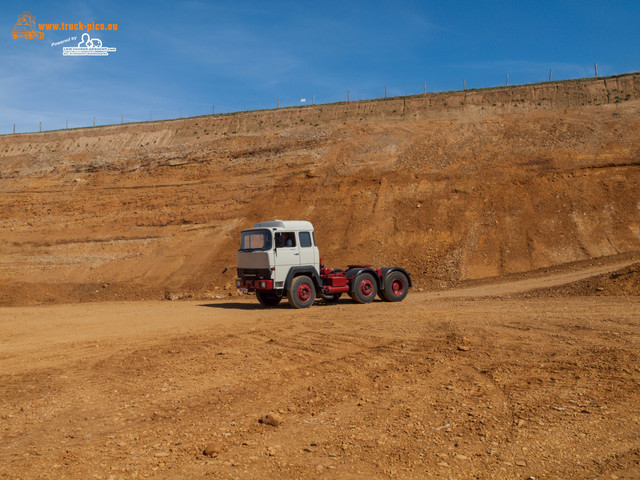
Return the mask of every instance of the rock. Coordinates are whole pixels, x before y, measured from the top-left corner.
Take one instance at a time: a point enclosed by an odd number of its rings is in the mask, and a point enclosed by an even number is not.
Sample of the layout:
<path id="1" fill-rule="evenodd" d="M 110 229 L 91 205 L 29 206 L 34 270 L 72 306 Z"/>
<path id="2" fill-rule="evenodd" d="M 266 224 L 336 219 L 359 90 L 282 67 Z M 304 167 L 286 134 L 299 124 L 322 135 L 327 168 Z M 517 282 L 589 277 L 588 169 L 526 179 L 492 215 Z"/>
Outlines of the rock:
<path id="1" fill-rule="evenodd" d="M 469 351 L 471 347 L 463 345 L 459 345 L 457 348 L 459 349 L 457 350 L 464 351 Z"/>
<path id="2" fill-rule="evenodd" d="M 204 449 L 203 454 L 209 456 L 214 456 L 222 452 L 222 444 L 219 442 L 212 442 Z"/>
<path id="3" fill-rule="evenodd" d="M 524 460 L 517 460 L 515 463 L 516 466 L 521 467 L 526 467 L 527 465 L 526 461 Z"/>
<path id="4" fill-rule="evenodd" d="M 456 454 L 455 457 L 456 459 L 461 460 L 468 460 L 468 457 L 462 454 Z"/>
<path id="5" fill-rule="evenodd" d="M 259 420 L 259 423 L 270 425 L 277 427 L 282 423 L 282 419 L 281 416 L 276 413 L 271 412 L 266 414 Z"/>

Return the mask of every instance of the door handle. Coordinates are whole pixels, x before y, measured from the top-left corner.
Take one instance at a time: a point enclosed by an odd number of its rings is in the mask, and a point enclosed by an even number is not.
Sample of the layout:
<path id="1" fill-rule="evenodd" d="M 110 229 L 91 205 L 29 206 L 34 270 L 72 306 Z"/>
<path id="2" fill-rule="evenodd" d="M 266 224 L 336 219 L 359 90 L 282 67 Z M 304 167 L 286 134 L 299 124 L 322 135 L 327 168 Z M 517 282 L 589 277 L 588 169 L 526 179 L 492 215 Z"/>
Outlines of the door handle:
<path id="1" fill-rule="evenodd" d="M 295 252 L 297 253 L 294 253 L 294 255 L 299 255 L 299 252 Z"/>

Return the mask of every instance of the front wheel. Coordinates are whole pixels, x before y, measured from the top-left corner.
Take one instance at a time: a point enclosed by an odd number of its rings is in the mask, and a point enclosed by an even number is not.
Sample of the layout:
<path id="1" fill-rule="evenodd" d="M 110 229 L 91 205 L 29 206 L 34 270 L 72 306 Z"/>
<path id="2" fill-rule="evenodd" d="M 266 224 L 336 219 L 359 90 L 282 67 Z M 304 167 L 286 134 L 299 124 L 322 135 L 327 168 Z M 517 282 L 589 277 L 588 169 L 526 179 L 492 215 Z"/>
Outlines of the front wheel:
<path id="1" fill-rule="evenodd" d="M 350 292 L 349 293 L 351 297 L 355 302 L 362 304 L 372 302 L 377 293 L 377 284 L 375 278 L 370 273 L 364 272 L 357 276 L 354 281 Z"/>
<path id="2" fill-rule="evenodd" d="M 287 297 L 289 304 L 293 307 L 298 309 L 310 307 L 316 299 L 316 293 L 315 286 L 312 280 L 307 276 L 300 276 L 293 279 L 290 289 L 287 292 Z"/>
<path id="3" fill-rule="evenodd" d="M 256 296 L 258 300 L 261 305 L 269 307 L 278 305 L 282 299 L 278 295 L 272 292 L 257 291 Z"/>
<path id="4" fill-rule="evenodd" d="M 398 302 L 403 300 L 406 296 L 408 292 L 409 284 L 408 280 L 405 274 L 399 271 L 394 271 L 389 273 L 384 280 L 384 289 L 381 293 L 383 300 L 390 302 Z"/>

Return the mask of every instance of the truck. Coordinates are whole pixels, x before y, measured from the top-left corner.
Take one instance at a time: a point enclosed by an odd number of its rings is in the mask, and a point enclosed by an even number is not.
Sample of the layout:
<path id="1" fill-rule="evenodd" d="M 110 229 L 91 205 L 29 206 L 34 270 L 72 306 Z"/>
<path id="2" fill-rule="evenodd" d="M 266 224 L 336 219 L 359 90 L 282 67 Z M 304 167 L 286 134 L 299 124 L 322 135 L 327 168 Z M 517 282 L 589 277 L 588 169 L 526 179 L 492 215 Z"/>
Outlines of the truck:
<path id="1" fill-rule="evenodd" d="M 23 12 L 18 18 L 16 24 L 12 30 L 12 36 L 15 40 L 20 37 L 31 39 L 35 38 L 42 39 L 44 38 L 44 32 L 37 29 L 35 21 L 35 16 L 32 16 L 30 12 Z"/>
<path id="2" fill-rule="evenodd" d="M 344 293 L 348 293 L 354 302 L 362 304 L 372 302 L 377 297 L 386 302 L 400 302 L 405 298 L 412 283 L 410 274 L 402 267 L 387 267 L 377 268 L 371 265 L 349 265 L 344 269 L 334 269 L 323 266 L 315 239 L 313 225 L 308 221 L 290 221 L 275 220 L 257 223 L 251 228 L 242 230 L 239 249 L 237 253 L 237 272 L 236 287 L 242 291 L 255 293 L 260 304 L 268 307 L 277 306 L 285 297 L 291 307 L 299 309 L 310 307 L 318 297 L 329 303 L 336 303 Z"/>

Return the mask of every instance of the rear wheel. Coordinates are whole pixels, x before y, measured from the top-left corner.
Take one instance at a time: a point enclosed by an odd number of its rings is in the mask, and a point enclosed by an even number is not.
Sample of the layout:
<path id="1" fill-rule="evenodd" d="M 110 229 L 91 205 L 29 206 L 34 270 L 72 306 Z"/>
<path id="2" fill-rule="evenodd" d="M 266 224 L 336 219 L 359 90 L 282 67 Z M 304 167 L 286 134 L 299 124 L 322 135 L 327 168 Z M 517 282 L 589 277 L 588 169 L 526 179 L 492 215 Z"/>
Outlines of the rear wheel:
<path id="1" fill-rule="evenodd" d="M 258 300 L 261 305 L 269 307 L 274 306 L 279 304 L 281 300 L 281 297 L 278 297 L 276 293 L 270 292 L 257 291 L 256 296 Z"/>
<path id="2" fill-rule="evenodd" d="M 369 273 L 365 272 L 358 275 L 353 282 L 351 290 L 349 293 L 352 299 L 358 303 L 369 303 L 374 299 L 377 293 L 377 284 L 375 278 Z"/>
<path id="3" fill-rule="evenodd" d="M 399 271 L 394 271 L 389 273 L 384 280 L 384 289 L 381 293 L 384 300 L 391 302 L 398 302 L 403 300 L 406 296 L 408 292 L 409 285 L 407 277 L 405 274 Z"/>
<path id="4" fill-rule="evenodd" d="M 294 277 L 290 288 L 287 292 L 287 297 L 289 304 L 293 307 L 298 309 L 310 307 L 316 299 L 316 293 L 315 286 L 312 280 L 307 276 Z"/>
<path id="5" fill-rule="evenodd" d="M 323 300 L 327 303 L 336 303 L 340 298 L 342 294 L 341 293 L 337 293 L 335 294 L 323 294 L 321 295 Z"/>

